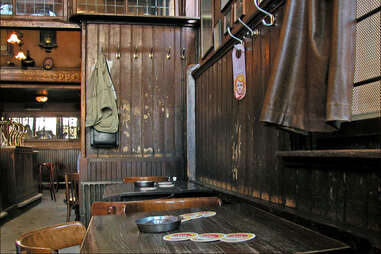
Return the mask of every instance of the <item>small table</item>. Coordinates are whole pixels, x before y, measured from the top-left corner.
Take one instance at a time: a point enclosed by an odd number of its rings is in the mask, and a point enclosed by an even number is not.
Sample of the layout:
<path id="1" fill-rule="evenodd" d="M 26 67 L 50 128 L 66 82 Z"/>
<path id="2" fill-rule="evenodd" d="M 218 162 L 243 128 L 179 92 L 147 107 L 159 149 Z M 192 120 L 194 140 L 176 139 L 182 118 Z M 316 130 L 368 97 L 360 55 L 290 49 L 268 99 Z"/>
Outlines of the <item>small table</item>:
<path id="1" fill-rule="evenodd" d="M 215 209 L 189 209 L 160 212 L 145 212 L 128 215 L 93 216 L 88 227 L 81 249 L 81 253 L 97 253 L 101 252 L 116 253 L 229 253 L 319 253 L 331 251 L 344 251 L 350 248 L 346 244 L 323 235 L 276 216 L 247 204 L 229 204 Z M 135 219 L 155 215 L 177 215 L 202 210 L 212 210 L 216 211 L 216 216 L 196 219 L 182 223 L 179 229 L 165 233 L 141 233 L 135 223 Z M 219 241 L 203 243 L 189 241 L 169 242 L 162 239 L 164 235 L 177 232 L 216 233 L 234 233 L 243 232 L 256 234 L 255 238 L 246 242 L 234 243 L 228 243 Z"/>
<path id="2" fill-rule="evenodd" d="M 136 200 L 140 197 L 146 199 L 147 195 L 153 198 L 155 198 L 172 195 L 173 197 L 180 196 L 184 197 L 186 195 L 191 196 L 210 195 L 214 193 L 213 190 L 192 182 L 182 181 L 176 181 L 174 187 L 168 188 L 159 187 L 159 185 L 156 190 L 143 191 L 139 188 L 135 187 L 134 183 L 127 183 L 113 184 L 105 187 L 102 200 L 105 201 L 121 201 Z"/>

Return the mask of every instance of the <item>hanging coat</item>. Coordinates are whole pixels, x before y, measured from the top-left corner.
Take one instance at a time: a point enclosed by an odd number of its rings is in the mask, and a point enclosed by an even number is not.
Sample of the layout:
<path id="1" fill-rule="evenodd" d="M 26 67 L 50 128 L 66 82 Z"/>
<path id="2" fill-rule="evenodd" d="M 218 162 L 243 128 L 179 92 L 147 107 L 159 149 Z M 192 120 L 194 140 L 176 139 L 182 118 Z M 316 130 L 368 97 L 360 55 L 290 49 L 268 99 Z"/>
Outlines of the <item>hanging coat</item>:
<path id="1" fill-rule="evenodd" d="M 118 131 L 118 123 L 119 123 L 117 106 L 116 101 L 116 96 L 110 73 L 106 61 L 105 57 L 101 51 L 98 55 L 97 63 L 91 75 L 87 85 L 86 98 L 86 127 L 93 126 L 98 131 L 110 133 L 114 133 Z"/>

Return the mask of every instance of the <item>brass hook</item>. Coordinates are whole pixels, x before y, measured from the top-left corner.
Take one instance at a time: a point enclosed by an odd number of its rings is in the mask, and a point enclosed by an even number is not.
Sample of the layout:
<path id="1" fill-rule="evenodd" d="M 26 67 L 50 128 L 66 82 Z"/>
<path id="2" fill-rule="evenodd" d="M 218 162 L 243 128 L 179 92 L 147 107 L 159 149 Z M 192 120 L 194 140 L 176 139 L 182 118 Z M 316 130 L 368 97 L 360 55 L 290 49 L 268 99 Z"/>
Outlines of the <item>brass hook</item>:
<path id="1" fill-rule="evenodd" d="M 133 58 L 136 59 L 138 58 L 138 54 L 137 53 L 138 49 L 136 45 L 135 51 L 133 55 Z"/>
<path id="2" fill-rule="evenodd" d="M 152 59 L 154 55 L 152 46 L 149 54 L 149 58 Z"/>
<path id="3" fill-rule="evenodd" d="M 169 47 L 168 50 L 166 57 L 168 61 L 171 57 L 171 47 Z"/>
<path id="4" fill-rule="evenodd" d="M 186 56 L 185 52 L 186 54 L 186 49 L 184 48 L 182 48 L 182 50 L 180 58 L 183 60 L 185 60 Z"/>

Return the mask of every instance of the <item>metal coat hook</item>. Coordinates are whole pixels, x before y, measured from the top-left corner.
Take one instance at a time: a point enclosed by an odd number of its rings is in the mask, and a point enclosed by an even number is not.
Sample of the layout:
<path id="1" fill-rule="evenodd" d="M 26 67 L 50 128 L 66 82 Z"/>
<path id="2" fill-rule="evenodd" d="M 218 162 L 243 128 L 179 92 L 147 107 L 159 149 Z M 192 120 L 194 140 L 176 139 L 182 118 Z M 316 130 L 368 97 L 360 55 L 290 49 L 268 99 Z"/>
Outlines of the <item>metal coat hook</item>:
<path id="1" fill-rule="evenodd" d="M 171 47 L 169 47 L 167 53 L 166 58 L 169 60 L 171 57 Z"/>
<path id="2" fill-rule="evenodd" d="M 232 34 L 230 30 L 230 27 L 227 27 L 228 34 L 234 39 L 238 41 L 242 44 L 243 44 L 243 40 L 240 39 Z M 235 43 L 234 47 L 238 50 L 240 50 Z"/>
<path id="3" fill-rule="evenodd" d="M 255 30 L 251 29 L 248 25 L 241 20 L 241 18 L 238 18 L 238 20 L 245 28 L 249 30 L 250 34 L 251 37 L 255 35 L 258 35 L 259 33 L 259 32 L 256 28 Z"/>
<path id="4" fill-rule="evenodd" d="M 120 51 L 120 46 L 118 45 L 116 54 L 115 55 L 116 59 L 120 59 L 121 56 Z"/>
<path id="5" fill-rule="evenodd" d="M 152 46 L 149 54 L 149 58 L 152 59 L 154 55 Z"/>
<path id="6" fill-rule="evenodd" d="M 184 48 L 182 48 L 182 50 L 180 58 L 183 60 L 186 58 L 185 53 L 186 53 L 186 49 Z"/>
<path id="7" fill-rule="evenodd" d="M 258 4 L 257 0 L 253 0 L 254 2 L 254 4 L 257 9 L 265 14 L 270 17 L 270 21 L 269 23 L 265 20 L 266 18 L 267 17 L 263 18 L 262 23 L 266 26 L 270 26 L 274 25 L 275 18 L 274 15 L 261 8 Z"/>
<path id="8" fill-rule="evenodd" d="M 138 49 L 136 45 L 135 51 L 133 55 L 133 58 L 136 59 L 138 58 L 138 54 L 137 53 Z"/>

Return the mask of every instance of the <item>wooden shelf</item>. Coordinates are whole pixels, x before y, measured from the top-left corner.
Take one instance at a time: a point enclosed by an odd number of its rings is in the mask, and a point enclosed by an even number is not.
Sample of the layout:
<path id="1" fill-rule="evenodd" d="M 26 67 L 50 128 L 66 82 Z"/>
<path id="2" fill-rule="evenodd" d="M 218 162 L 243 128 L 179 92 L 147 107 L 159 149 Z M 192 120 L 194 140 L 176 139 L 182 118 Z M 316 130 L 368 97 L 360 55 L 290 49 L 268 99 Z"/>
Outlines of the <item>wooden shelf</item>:
<path id="1" fill-rule="evenodd" d="M 79 68 L 73 69 L 63 69 L 45 70 L 41 68 L 31 68 L 25 69 L 17 68 L 1 67 L 0 74 L 0 81 L 4 82 L 43 82 L 66 83 L 81 83 L 81 73 Z"/>
<path id="2" fill-rule="evenodd" d="M 282 157 L 288 157 L 311 158 L 358 158 L 377 159 L 381 159 L 381 149 L 348 149 L 344 150 L 310 150 L 288 151 L 277 151 L 275 156 Z"/>

